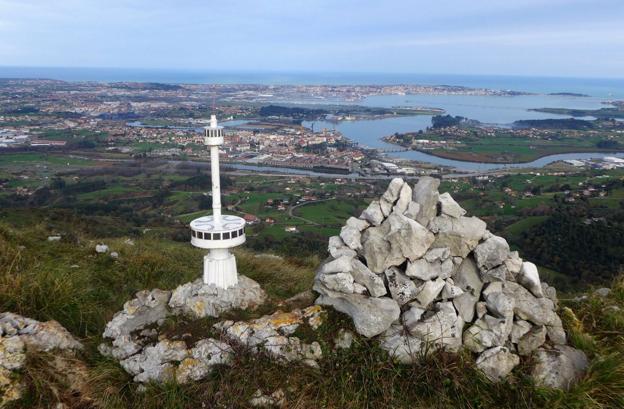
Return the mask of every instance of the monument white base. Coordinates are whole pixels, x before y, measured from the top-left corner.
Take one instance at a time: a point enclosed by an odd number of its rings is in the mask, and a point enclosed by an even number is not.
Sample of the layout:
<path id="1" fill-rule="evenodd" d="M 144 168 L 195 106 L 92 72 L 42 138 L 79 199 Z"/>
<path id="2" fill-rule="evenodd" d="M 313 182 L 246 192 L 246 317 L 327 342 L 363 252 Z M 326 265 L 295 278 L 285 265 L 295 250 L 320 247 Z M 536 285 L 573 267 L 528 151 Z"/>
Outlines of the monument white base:
<path id="1" fill-rule="evenodd" d="M 235 257 L 230 253 L 228 249 L 211 249 L 209 253 L 204 258 L 204 267 L 203 282 L 208 285 L 213 285 L 225 289 L 234 286 L 238 283 L 238 277 Z"/>

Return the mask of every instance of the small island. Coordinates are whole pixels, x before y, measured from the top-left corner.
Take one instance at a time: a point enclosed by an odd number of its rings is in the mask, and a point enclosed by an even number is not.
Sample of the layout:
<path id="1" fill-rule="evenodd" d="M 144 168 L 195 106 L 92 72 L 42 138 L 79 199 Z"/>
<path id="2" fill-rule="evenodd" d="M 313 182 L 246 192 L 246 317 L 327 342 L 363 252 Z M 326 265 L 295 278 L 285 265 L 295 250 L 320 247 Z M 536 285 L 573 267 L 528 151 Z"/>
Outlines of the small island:
<path id="1" fill-rule="evenodd" d="M 624 119 L 624 101 L 611 101 L 604 104 L 609 106 L 597 109 L 581 109 L 559 108 L 541 108 L 531 109 L 531 111 L 576 117 L 592 117 L 602 119 Z"/>
<path id="2" fill-rule="evenodd" d="M 549 93 L 548 95 L 553 96 L 560 96 L 579 97 L 589 97 L 591 96 L 587 94 L 568 92 L 557 92 L 553 93 Z"/>

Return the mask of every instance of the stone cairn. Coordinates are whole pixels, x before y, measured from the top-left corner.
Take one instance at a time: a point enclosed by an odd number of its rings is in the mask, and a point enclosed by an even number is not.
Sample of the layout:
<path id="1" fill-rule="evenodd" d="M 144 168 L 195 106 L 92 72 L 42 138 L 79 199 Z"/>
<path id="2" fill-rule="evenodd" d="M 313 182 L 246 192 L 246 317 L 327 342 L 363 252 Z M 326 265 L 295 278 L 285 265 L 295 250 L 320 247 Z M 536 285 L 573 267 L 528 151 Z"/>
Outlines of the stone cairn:
<path id="1" fill-rule="evenodd" d="M 241 274 L 236 285 L 227 289 L 204 284 L 202 279 L 184 284 L 171 291 L 157 289 L 140 291 L 135 298 L 125 303 L 122 311 L 116 313 L 105 329 L 103 337 L 106 341 L 99 346 L 99 351 L 103 354 L 118 360 L 123 369 L 133 376 L 134 381 L 138 383 L 175 381 L 182 383 L 201 380 L 210 374 L 216 365 L 229 365 L 238 347 L 243 347 L 254 353 L 263 353 L 281 362 L 299 362 L 314 367 L 318 367 L 317 361 L 323 356 L 318 342 L 305 343 L 292 334 L 304 323 L 316 330 L 322 323 L 322 308 L 316 305 L 287 312 L 278 311 L 273 314 L 247 321 L 221 320 L 212 326 L 212 337 L 200 339 L 189 345 L 184 336 L 168 336 L 159 329 L 167 318 L 182 316 L 195 320 L 210 317 L 217 318 L 227 311 L 253 309 L 265 302 L 267 295 L 257 282 Z"/>
<path id="2" fill-rule="evenodd" d="M 534 355 L 537 363 L 533 370 L 533 379 L 545 386 L 566 388 L 580 376 L 587 365 L 587 359 L 583 353 L 566 345 L 566 335 L 557 312 L 556 290 L 540 280 L 536 266 L 521 259 L 516 251 L 512 252 L 504 238 L 491 234 L 482 219 L 466 216 L 466 212 L 448 193 L 438 194 L 439 180 L 423 176 L 413 188 L 400 178 L 394 178 L 381 198 L 372 202 L 359 218 L 350 217 L 338 236 L 329 238 L 330 257 L 319 267 L 313 289 L 320 295 L 316 304 L 330 306 L 350 316 L 358 333 L 366 337 L 378 337 L 383 349 L 402 362 L 412 362 L 424 353 L 439 348 L 456 351 L 463 347 L 478 355 L 476 364 L 490 380 L 497 381 L 507 376 L 523 357 Z"/>

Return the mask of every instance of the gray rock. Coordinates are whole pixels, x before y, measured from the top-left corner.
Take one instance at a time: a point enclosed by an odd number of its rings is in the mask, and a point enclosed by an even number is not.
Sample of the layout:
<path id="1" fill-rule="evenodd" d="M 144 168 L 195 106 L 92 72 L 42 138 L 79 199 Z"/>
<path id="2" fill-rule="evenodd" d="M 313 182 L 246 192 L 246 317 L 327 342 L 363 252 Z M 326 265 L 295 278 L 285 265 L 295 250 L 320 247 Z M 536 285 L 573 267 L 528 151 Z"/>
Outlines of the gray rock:
<path id="1" fill-rule="evenodd" d="M 396 249 L 403 257 L 413 261 L 423 256 L 427 251 L 435 239 L 434 235 L 428 230 L 420 224 L 411 219 L 401 215 L 392 213 L 383 224 L 388 226 L 387 240 L 391 243 L 391 247 Z"/>
<path id="2" fill-rule="evenodd" d="M 386 217 L 392 212 L 393 204 L 394 203 L 389 202 L 382 198 L 379 200 L 380 208 L 384 217 Z"/>
<path id="3" fill-rule="evenodd" d="M 370 226 L 370 224 L 365 220 L 353 217 L 350 217 L 346 222 L 346 226 L 348 226 L 356 229 L 361 232 Z"/>
<path id="4" fill-rule="evenodd" d="M 408 263 L 406 270 L 406 275 L 413 278 L 417 278 L 424 281 L 434 279 L 438 277 L 445 279 L 451 276 L 453 269 L 453 264 L 451 259 L 447 259 L 442 262 L 438 261 L 429 262 L 423 258 Z"/>
<path id="5" fill-rule="evenodd" d="M 340 258 L 342 256 L 348 256 L 353 259 L 357 254 L 354 250 L 348 247 L 339 236 L 333 236 L 329 238 L 328 250 L 331 256 L 336 259 Z"/>
<path id="6" fill-rule="evenodd" d="M 290 362 L 297 361 L 316 366 L 310 361 L 316 361 L 322 357 L 322 352 L 318 343 L 314 342 L 308 344 L 303 342 L 298 338 L 289 336 L 304 322 L 304 318 L 308 317 L 308 322 L 312 325 L 312 318 L 320 314 L 319 307 L 309 307 L 303 310 L 295 310 L 289 313 L 283 313 L 279 311 L 271 315 L 248 321 L 228 321 L 217 323 L 213 327 L 222 332 L 222 336 L 227 340 L 236 344 L 246 346 L 254 353 L 263 352 L 275 359 L 282 362 Z"/>
<path id="7" fill-rule="evenodd" d="M 417 293 L 415 297 L 418 302 L 421 306 L 426 308 L 428 306 L 436 299 L 441 292 L 445 285 L 445 281 L 440 278 L 435 279 L 437 280 L 430 281 L 426 281 L 422 286 L 418 288 Z"/>
<path id="8" fill-rule="evenodd" d="M 439 195 L 439 201 L 440 209 L 441 213 L 451 217 L 458 218 L 464 216 L 466 212 L 451 196 L 447 191 L 446 193 Z"/>
<path id="9" fill-rule="evenodd" d="M 101 253 L 106 253 L 109 251 L 109 247 L 107 245 L 103 244 L 97 244 L 95 248 L 96 253 L 103 254 Z"/>
<path id="10" fill-rule="evenodd" d="M 22 368 L 26 361 L 25 348 L 24 342 L 20 338 L 19 336 L 12 336 L 8 337 L 0 337 L 0 369 L 3 368 L 9 370 L 13 370 Z"/>
<path id="11" fill-rule="evenodd" d="M 361 231 L 357 228 L 348 225 L 343 227 L 342 226 L 340 233 L 340 237 L 347 246 L 351 249 L 357 251 L 361 250 L 362 246 L 361 241 Z"/>
<path id="12" fill-rule="evenodd" d="M 367 288 L 364 286 L 358 283 L 353 282 L 353 293 L 360 294 L 366 294 L 367 292 Z"/>
<path id="13" fill-rule="evenodd" d="M 457 286 L 454 285 L 453 280 L 449 278 L 445 280 L 445 285 L 442 291 L 441 296 L 443 299 L 453 299 L 463 294 L 464 293 L 462 289 Z"/>
<path id="14" fill-rule="evenodd" d="M 404 215 L 408 209 L 411 202 L 412 196 L 412 190 L 408 183 L 404 183 L 400 191 L 398 199 L 392 210 L 392 212 L 399 214 Z M 418 212 L 416 210 L 416 215 Z"/>
<path id="15" fill-rule="evenodd" d="M 379 297 L 385 295 L 387 292 L 385 285 L 382 278 L 371 271 L 363 263 L 356 259 L 351 261 L 351 274 L 353 277 L 355 282 L 366 287 L 372 297 Z"/>
<path id="16" fill-rule="evenodd" d="M 492 347 L 504 345 L 511 331 L 512 325 L 511 321 L 501 318 L 497 318 L 486 314 L 478 320 L 463 333 L 463 340 L 465 347 L 474 352 L 478 353 Z"/>
<path id="17" fill-rule="evenodd" d="M 123 307 L 123 310 L 115 314 L 113 318 L 106 326 L 103 337 L 115 339 L 123 335 L 128 335 L 132 332 L 165 319 L 171 313 L 168 308 L 168 303 L 171 296 L 171 292 L 158 289 L 151 290 L 153 291 L 144 290 L 137 293 L 134 299 L 126 302 Z"/>
<path id="18" fill-rule="evenodd" d="M 340 329 L 337 335 L 334 339 L 334 345 L 336 349 L 347 349 L 351 348 L 354 339 L 354 335 L 350 330 Z"/>
<path id="19" fill-rule="evenodd" d="M 278 389 L 270 395 L 264 395 L 260 389 L 258 389 L 249 401 L 250 406 L 253 407 L 265 408 L 274 407 L 285 407 L 286 403 L 285 395 L 282 389 Z"/>
<path id="20" fill-rule="evenodd" d="M 419 322 L 426 310 L 417 305 L 409 307 L 411 308 L 405 311 L 402 315 L 403 324 L 408 328 L 415 326 Z"/>
<path id="21" fill-rule="evenodd" d="M 594 295 L 598 296 L 599 297 L 606 297 L 611 293 L 611 289 L 607 288 L 600 288 L 594 291 Z"/>
<path id="22" fill-rule="evenodd" d="M 333 260 L 328 259 L 326 263 L 322 264 L 318 271 L 321 274 L 331 274 L 344 272 L 348 272 L 351 270 L 352 262 L 355 258 L 345 255 Z"/>
<path id="23" fill-rule="evenodd" d="M 323 274 L 319 275 L 319 279 L 322 284 L 330 290 L 345 293 L 347 294 L 354 293 L 354 281 L 353 276 L 349 273 L 337 273 L 333 274 Z"/>
<path id="24" fill-rule="evenodd" d="M 404 274 L 397 267 L 390 267 L 385 272 L 387 282 L 389 291 L 393 299 L 396 300 L 399 305 L 403 305 L 411 301 L 419 294 L 419 290 L 411 279 Z"/>
<path id="25" fill-rule="evenodd" d="M 407 217 L 411 219 L 416 220 L 420 211 L 420 206 L 417 202 L 411 201 L 410 201 L 406 209 L 403 214 Z"/>
<path id="26" fill-rule="evenodd" d="M 15 314 L 9 313 L 2 313 L 0 316 L 0 325 L 6 329 L 7 326 L 12 325 L 21 341 L 31 350 L 47 352 L 55 350 L 75 351 L 83 348 L 82 344 L 75 339 L 68 331 L 55 320 L 41 322 Z"/>
<path id="27" fill-rule="evenodd" d="M 476 264 L 472 258 L 465 258 L 462 262 L 453 278 L 455 285 L 456 285 L 466 292 L 478 298 L 484 285 L 479 276 L 479 273 Z"/>
<path id="28" fill-rule="evenodd" d="M 505 260 L 504 264 L 509 274 L 507 278 L 508 280 L 515 281 L 516 275 L 521 271 L 522 265 L 523 260 L 519 256 L 518 251 L 513 251 L 509 253 L 509 257 Z"/>
<path id="29" fill-rule="evenodd" d="M 550 286 L 545 282 L 541 282 L 542 292 L 546 298 L 550 299 L 556 307 L 558 307 L 558 303 L 557 292 L 555 288 Z"/>
<path id="30" fill-rule="evenodd" d="M 367 208 L 363 212 L 360 216 L 360 218 L 365 220 L 374 226 L 379 226 L 383 222 L 384 218 L 383 212 L 382 212 L 379 201 L 372 201 Z"/>
<path id="31" fill-rule="evenodd" d="M 119 257 L 119 253 L 117 252 L 111 252 L 110 255 L 111 258 L 114 259 L 118 259 Z"/>
<path id="32" fill-rule="evenodd" d="M 388 352 L 390 356 L 402 363 L 410 363 L 415 362 L 418 358 L 422 356 L 422 350 L 425 345 L 419 338 L 411 336 L 401 325 L 392 325 L 383 335 L 380 340 L 380 344 L 381 348 Z"/>
<path id="33" fill-rule="evenodd" d="M 497 282 L 501 282 L 506 281 L 506 277 L 507 277 L 509 273 L 505 264 L 503 264 L 495 268 L 485 271 L 481 271 L 481 279 L 486 283 Z"/>
<path id="34" fill-rule="evenodd" d="M 477 318 L 483 318 L 487 313 L 487 307 L 485 302 L 477 302 L 475 306 L 475 311 Z"/>
<path id="35" fill-rule="evenodd" d="M 460 317 L 466 322 L 472 322 L 474 318 L 475 314 L 475 306 L 478 299 L 474 296 L 465 292 L 460 295 L 453 298 L 453 304 L 457 311 Z"/>
<path id="36" fill-rule="evenodd" d="M 392 259 L 395 257 L 390 257 L 391 253 L 391 246 L 387 239 L 387 234 L 388 232 L 385 227 L 370 227 L 362 235 L 363 250 L 362 252 L 367 264 L 368 268 L 375 273 L 383 273 L 384 270 L 392 265 L 387 262 L 388 258 Z"/>
<path id="37" fill-rule="evenodd" d="M 588 361 L 586 356 L 582 351 L 566 346 L 557 346 L 551 349 L 540 348 L 534 356 L 537 362 L 532 372 L 532 376 L 538 385 L 553 388 L 567 390 L 579 380 L 581 379 L 588 366 Z"/>
<path id="38" fill-rule="evenodd" d="M 510 297 L 502 292 L 494 292 L 485 296 L 486 305 L 490 313 L 494 316 L 500 318 L 509 319 L 513 319 L 514 299 Z"/>
<path id="39" fill-rule="evenodd" d="M 478 267 L 483 271 L 490 270 L 502 264 L 509 256 L 509 246 L 505 239 L 497 236 L 492 236 L 477 246 L 474 250 L 475 259 Z"/>
<path id="40" fill-rule="evenodd" d="M 114 358 L 118 360 L 125 359 L 137 353 L 142 349 L 142 345 L 136 342 L 136 338 L 129 335 L 121 335 L 113 340 L 111 348 L 106 344 L 102 344 L 98 347 L 103 354 Z"/>
<path id="41" fill-rule="evenodd" d="M 436 261 L 440 261 L 441 262 L 446 260 L 450 258 L 450 250 L 447 248 L 432 248 L 427 251 L 423 257 L 426 261 L 432 263 Z"/>
<path id="42" fill-rule="evenodd" d="M 148 346 L 139 353 L 121 361 L 120 364 L 129 374 L 134 375 L 134 381 L 144 383 L 152 381 L 161 382 L 166 382 L 174 379 L 176 370 L 174 363 L 178 363 L 187 357 L 189 352 L 186 347 L 184 341 L 175 341 L 163 340 L 152 346 Z"/>
<path id="43" fill-rule="evenodd" d="M 517 344 L 522 337 L 531 330 L 532 326 L 529 322 L 522 320 L 518 320 L 513 323 L 511 334 L 511 339 L 512 343 Z"/>
<path id="44" fill-rule="evenodd" d="M 466 217 L 454 218 L 444 215 L 432 219 L 429 226 L 430 230 L 436 234 L 435 240 L 432 246 L 433 248 L 444 247 L 448 247 L 452 256 L 465 258 L 477 245 L 485 232 L 486 226 L 485 222 L 475 217 Z"/>
<path id="45" fill-rule="evenodd" d="M 514 299 L 514 313 L 521 319 L 530 321 L 534 324 L 539 325 L 559 325 L 561 321 L 554 311 L 554 305 L 552 301 L 546 298 L 535 298 L 530 292 L 520 285 L 512 282 L 506 282 L 503 291 L 509 296 Z"/>
<path id="46" fill-rule="evenodd" d="M 425 176 L 420 178 L 412 190 L 412 200 L 419 204 L 420 208 L 418 213 L 415 218 L 415 220 L 425 227 L 430 223 L 437 213 L 437 204 L 439 195 L 438 188 L 441 180 L 426 176 Z"/>
<path id="47" fill-rule="evenodd" d="M 435 304 L 435 313 L 413 324 L 408 326 L 409 333 L 431 346 L 435 346 L 444 347 L 450 350 L 457 350 L 461 345 L 462 330 L 464 322 L 457 314 L 451 302 L 443 302 Z"/>
<path id="48" fill-rule="evenodd" d="M 221 313 L 235 309 L 252 309 L 264 303 L 267 297 L 267 295 L 257 282 L 243 275 L 239 275 L 237 284 L 227 289 L 219 288 L 213 285 L 205 285 L 201 278 L 192 282 L 181 285 L 174 290 L 169 301 L 169 306 L 174 312 L 188 315 L 195 318 L 214 317 L 218 317 Z"/>
<path id="49" fill-rule="evenodd" d="M 517 345 L 519 355 L 523 356 L 527 356 L 529 355 L 538 348 L 543 345 L 546 340 L 546 335 L 547 331 L 545 326 L 535 326 L 529 331 L 520 338 Z"/>
<path id="50" fill-rule="evenodd" d="M 389 203 L 394 204 L 398 199 L 402 188 L 404 184 L 403 178 L 393 178 L 389 184 L 387 189 L 383 195 L 382 194 L 382 199 Z"/>
<path id="51" fill-rule="evenodd" d="M 198 381 L 207 377 L 216 365 L 226 365 L 231 362 L 234 352 L 231 346 L 226 343 L 212 339 L 202 339 L 197 342 L 190 352 L 191 356 L 183 359 L 175 371 L 176 382 L 183 384 L 192 381 Z"/>
<path id="52" fill-rule="evenodd" d="M 316 300 L 316 304 L 331 306 L 338 311 L 349 315 L 353 320 L 356 331 L 360 334 L 369 338 L 380 334 L 384 332 L 399 318 L 400 310 L 398 303 L 390 298 L 374 298 L 356 294 L 345 294 L 334 292 L 323 287 L 315 283 L 315 291 L 322 295 Z"/>
<path id="53" fill-rule="evenodd" d="M 565 345 L 567 341 L 566 333 L 559 318 L 559 323 L 555 325 L 547 325 L 546 328 L 548 338 L 553 344 L 558 345 Z"/>
<path id="54" fill-rule="evenodd" d="M 499 293 L 503 292 L 503 283 L 499 281 L 494 281 L 496 282 L 487 283 L 485 287 L 482 292 L 482 297 L 486 297 L 490 294 L 495 293 Z"/>
<path id="55" fill-rule="evenodd" d="M 522 267 L 517 277 L 517 281 L 532 293 L 536 297 L 540 298 L 544 296 L 542 289 L 538 272 L 537 268 L 534 263 L 528 262 L 523 262 Z"/>
<path id="56" fill-rule="evenodd" d="M 481 370 L 490 381 L 497 382 L 504 378 L 518 365 L 520 361 L 518 356 L 512 353 L 506 348 L 501 346 L 497 346 L 483 352 L 478 358 L 475 365 Z"/>

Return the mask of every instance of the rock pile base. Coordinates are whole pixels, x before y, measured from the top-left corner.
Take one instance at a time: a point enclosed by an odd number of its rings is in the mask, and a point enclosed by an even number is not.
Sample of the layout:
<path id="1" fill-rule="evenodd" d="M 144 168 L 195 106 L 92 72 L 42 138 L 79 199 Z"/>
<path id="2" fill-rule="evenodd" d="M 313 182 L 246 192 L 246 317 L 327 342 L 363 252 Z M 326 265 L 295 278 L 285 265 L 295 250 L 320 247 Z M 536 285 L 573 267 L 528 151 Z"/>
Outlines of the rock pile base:
<path id="1" fill-rule="evenodd" d="M 318 269 L 313 289 L 319 294 L 317 304 L 330 306 L 350 316 L 358 333 L 366 337 L 378 337 L 383 348 L 401 362 L 412 362 L 424 352 L 442 348 L 453 351 L 466 348 L 478 355 L 476 364 L 490 380 L 497 381 L 508 375 L 524 356 L 534 355 L 537 361 L 533 375 L 537 381 L 548 386 L 567 387 L 585 368 L 587 363 L 583 353 L 566 346 L 566 337 L 560 317 L 556 314 L 557 302 L 555 289 L 541 282 L 535 264 L 522 260 L 517 252 L 511 251 L 506 240 L 489 232 L 485 222 L 475 217 L 470 217 L 448 193 L 438 194 L 439 180 L 423 176 L 413 188 L 400 178 L 393 179 L 380 200 L 374 200 L 360 216 L 348 219 L 339 236 L 330 237 L 328 250 L 331 256 Z"/>
<path id="2" fill-rule="evenodd" d="M 315 367 L 322 355 L 319 343 L 306 344 L 291 334 L 304 323 L 315 329 L 321 324 L 323 310 L 318 305 L 285 313 L 281 312 L 248 321 L 221 321 L 212 326 L 214 337 L 200 339 L 188 346 L 184 339 L 171 339 L 160 332 L 160 327 L 168 317 L 184 316 L 193 320 L 209 317 L 217 318 L 223 313 L 238 309 L 252 309 L 264 303 L 267 295 L 256 282 L 241 275 L 237 286 L 225 290 L 203 284 L 202 279 L 180 286 L 172 292 L 156 289 L 137 293 L 135 298 L 125 303 L 123 310 L 117 313 L 107 325 L 103 335 L 113 342 L 101 344 L 99 348 L 101 353 L 119 360 L 121 366 L 134 377 L 134 381 L 144 383 L 152 381 L 163 382 L 175 380 L 180 383 L 200 380 L 209 375 L 215 366 L 229 364 L 237 347 L 244 347 L 255 353 L 264 353 L 280 361 L 288 362 L 299 361 Z"/>

